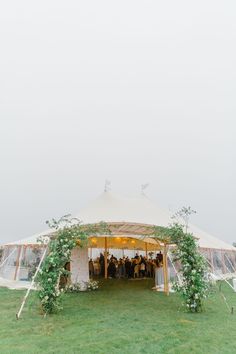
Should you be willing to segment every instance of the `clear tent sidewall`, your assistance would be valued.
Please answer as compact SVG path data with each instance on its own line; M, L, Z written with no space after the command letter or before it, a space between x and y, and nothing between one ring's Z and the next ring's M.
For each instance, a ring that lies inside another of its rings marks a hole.
M3 247L3 253L0 268L0 277L11 280L15 280L30 281L33 276L37 266L42 256L44 250L46 246L38 244L30 245L7 245Z
M30 281L38 264L46 245L8 245L4 246L0 266L0 277L11 280L19 280ZM198 248L207 260L211 268L212 273L220 275L232 274L236 272L236 251L230 250L225 250L209 248ZM129 249L127 253L130 257L134 256L136 252L140 252L145 256L151 252L151 251L146 252L144 248L141 249L134 247L133 250ZM92 250L97 250L97 254L104 251L104 247L88 247L88 259L91 258ZM109 242L108 247L110 254L115 252L118 249L121 257L126 251L125 247L119 248L109 248ZM170 262L168 264L170 269L171 267ZM157 252L157 248L154 252Z

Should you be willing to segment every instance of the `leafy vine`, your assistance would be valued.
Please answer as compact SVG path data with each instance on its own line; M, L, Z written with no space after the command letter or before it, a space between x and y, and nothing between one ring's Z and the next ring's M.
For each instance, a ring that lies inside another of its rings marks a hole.
M180 271L181 275L182 275L181 279L177 280L174 285L174 289L182 295L184 301L183 304L188 312L198 312L202 310L203 300L207 298L209 291L209 281L207 278L207 274L208 268L206 262L204 258L198 250L198 246L196 240L191 233L184 232L182 226L178 224L174 224L169 230L171 235L172 241L176 246L173 252L176 261L179 261L181 266Z
M49 226L55 230L48 245L48 253L39 272L37 279L39 290L38 294L40 299L43 311L46 315L62 309L62 304L61 300L64 289L59 287L60 277L63 276L67 276L71 273L65 269L65 264L70 261L72 248L73 250L76 246L83 247L88 244L88 238L90 235L109 234L109 229L105 223L101 223L97 225L91 225L85 226L78 222L73 225L73 221L66 217L61 219L57 222L54 218L51 223L48 222Z

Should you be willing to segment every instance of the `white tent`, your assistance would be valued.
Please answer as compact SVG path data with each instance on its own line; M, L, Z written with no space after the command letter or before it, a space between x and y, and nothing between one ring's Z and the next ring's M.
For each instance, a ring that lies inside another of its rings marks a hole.
M79 212L76 216L83 224L94 224L103 221L107 223L111 227L116 227L111 239L110 248L121 247L118 245L120 237L125 237L129 240L136 239L132 243L136 242L136 249L144 250L142 242L145 229L154 225L166 227L173 222L170 212L159 207L144 195L133 198L128 198L108 191L103 193ZM0 275L10 278L26 280L28 276L27 268L33 270L44 247L38 240L42 236L50 236L53 230L48 230L42 233L37 234L29 238L24 239L4 245L3 261L6 265L0 268ZM208 260L214 270L221 273L225 273L234 272L236 267L236 248L225 242L190 224L189 229L197 239L201 251ZM155 249L155 242L146 238L146 251ZM103 242L101 238L98 243L91 243L89 247L98 248L103 248ZM127 241L123 248L131 249L130 243Z
M84 224L91 223L96 223L103 221L108 223L112 222L144 224L147 225L155 225L167 227L173 222L172 215L167 211L161 208L154 203L147 197L144 194L134 198L128 198L109 192L105 192L78 213L77 218L81 220ZM203 231L195 226L190 224L189 227L189 231L193 233L193 235L199 239L199 247L204 248L223 250L236 251L236 248L229 244L216 238L208 233Z

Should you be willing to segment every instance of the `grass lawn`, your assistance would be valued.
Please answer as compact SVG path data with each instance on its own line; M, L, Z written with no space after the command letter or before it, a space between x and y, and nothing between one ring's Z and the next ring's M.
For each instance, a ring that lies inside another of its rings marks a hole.
M181 302L178 294L172 294L168 297L161 293L151 291L152 280L108 280L102 282L100 289L94 292L75 294L67 294L64 298L64 310L58 314L43 318L40 314L39 303L35 293L31 294L20 320L15 320L15 314L18 310L25 291L17 291L0 288L0 353L94 353L110 354L115 353L149 353L204 353L208 354L213 353L236 353L236 294L223 283L222 289L230 306L235 306L235 315L230 315L223 300L217 292L207 301L204 312L199 314L192 314L184 313L180 308Z

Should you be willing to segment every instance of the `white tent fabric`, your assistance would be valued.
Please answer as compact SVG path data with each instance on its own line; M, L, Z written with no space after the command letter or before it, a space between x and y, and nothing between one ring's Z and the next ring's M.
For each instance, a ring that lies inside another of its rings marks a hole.
M98 223L102 221L109 223L120 222L144 224L148 225L167 226L173 222L170 212L161 208L154 203L147 197L144 195L132 198L124 197L111 192L104 192L97 198L80 211L76 217L84 224ZM229 244L211 235L195 226L190 223L189 230L198 240L200 248L206 248L222 250L236 251L236 248ZM24 245L37 244L39 237L51 234L53 230L46 230L46 231L35 235L31 237L10 243L8 245Z
M142 224L147 224L161 226L165 227L173 223L172 215L167 211L159 207L144 195L134 198L128 198L109 192L105 192L78 213L77 218L81 220L84 224L100 222L101 220L105 222L130 222ZM199 246L203 248L210 248L236 251L236 248L229 244L216 238L204 231L191 224L189 226L189 231L193 233L194 236L198 238Z
M38 233L30 237L21 239L19 240L4 244L5 245L13 246L16 245L28 245L26 246L34 245L38 244L38 245L42 244L42 241L39 240L43 238L45 245L49 240L49 236L52 232L52 230L50 229L43 232L39 233Z

